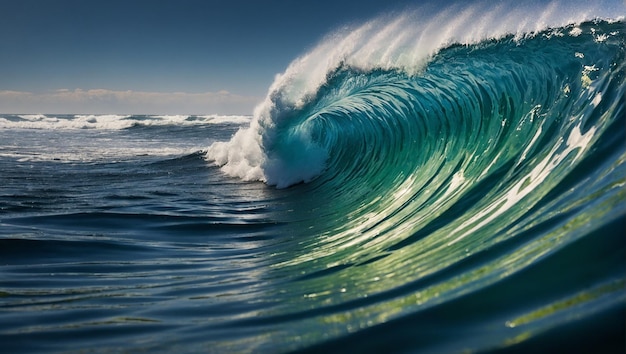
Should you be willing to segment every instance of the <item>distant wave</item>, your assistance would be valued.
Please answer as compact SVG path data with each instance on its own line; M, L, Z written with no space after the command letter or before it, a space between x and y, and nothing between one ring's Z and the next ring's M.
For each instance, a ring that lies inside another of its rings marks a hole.
M59 129L63 130L80 129L117 130L125 129L137 126L197 125L212 124L224 124L228 123L239 124L248 123L252 117L239 115L118 115L104 114L100 115L96 114L85 115L67 114L62 115L42 114L32 114L28 115L22 114L0 114L0 128L9 129Z
M85 115L68 114L64 115L40 114L32 115L0 114L0 138L4 145L0 150L0 157L6 157L19 162L32 161L53 161L63 163L85 163L126 161L149 156L156 158L161 157L166 158L184 156L205 150L212 139L206 138L205 133L208 129L215 133L222 131L229 133L242 125L250 122L251 116L197 115ZM159 137L185 133L188 138L180 141L165 142ZM193 142L204 141L200 146Z

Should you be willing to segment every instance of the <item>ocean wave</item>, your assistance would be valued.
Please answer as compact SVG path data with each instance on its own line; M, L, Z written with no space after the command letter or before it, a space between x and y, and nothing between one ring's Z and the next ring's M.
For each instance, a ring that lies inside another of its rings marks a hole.
M581 30L576 24L586 19L590 10L573 11L565 5L554 3L547 7L530 11L526 8L514 8L478 6L454 7L438 13L419 16L414 12L394 18L382 17L355 28L330 35L312 51L294 61L283 74L278 75L264 102L257 107L249 128L240 130L229 142L213 144L209 149L208 158L220 166L227 174L249 180L259 180L282 187L313 179L325 169L330 148L313 139L313 134L308 129L321 113L311 110L312 105L318 110L330 109L325 104L345 104L346 115L350 115L350 98L364 97L357 92L363 88L363 82L378 77L377 88L388 102L396 102L394 94L410 96L424 93L407 91L401 92L384 91L398 85L417 86L423 84L420 77L424 71L433 72L434 66L441 67L441 63L431 63L435 58L452 53L465 54L455 48L465 46L470 61L472 51L491 45L500 45L500 53L493 54L493 58L481 58L484 68L461 68L457 74L451 65L442 68L440 75L466 74L468 69L476 71L468 73L478 81L470 89L480 90L481 70L485 70L492 80L518 80L507 73L509 64L520 75L534 75L536 80L544 80L541 76L556 74L545 70L563 71L567 65L540 68L544 61L557 59L528 52L535 47L546 47L549 43L541 41L553 39L550 45L580 36ZM518 63L514 55L508 55L503 51L520 46L528 47L526 54L518 49L516 56L525 55L537 59ZM614 34L604 32L590 33L584 38L594 43L601 43ZM590 70L595 71L593 60L579 58L578 63L590 63L579 71L586 81ZM350 71L355 73L344 82L328 82L340 73ZM390 75L385 83L379 72L398 73L399 83ZM585 55L579 51L560 53L567 57ZM402 118L390 117L399 122L412 112L402 112ZM497 64L501 53L507 65ZM447 84L457 84L446 75ZM333 86L341 87L325 95ZM436 91L438 83L434 82L430 84ZM488 72L493 64L496 73ZM458 62L463 58L451 57ZM408 99L419 100L417 96Z
M530 305L522 292L503 297L500 310L490 314L489 333L494 333L475 349L485 350L506 347L579 318L585 318L624 303L622 273L611 266L620 262L611 254L587 284L558 279L558 264L568 264L567 274L581 274L587 266L574 259L597 260L597 254L611 253L608 248L595 253L600 244L620 244L625 214L626 148L626 40L623 20L589 19L588 11L566 11L557 3L540 12L468 7L463 11L445 11L421 23L414 15L380 19L330 37L279 75L248 127L240 129L229 141L213 143L206 157L229 175L274 185L296 200L288 207L290 251L274 254L270 269L289 279L276 296L288 303L266 312L263 321L276 317L276 331L288 338L298 335L299 346L355 335L363 337L396 320L415 318L412 329L430 321L426 311L442 304L454 308L456 299L469 307L478 292L498 303L497 289L508 292L520 278L549 292L568 287L561 299ZM466 330L457 344L434 343L440 352L458 352L470 344ZM306 330L323 326L326 337ZM545 279L533 269L548 273Z

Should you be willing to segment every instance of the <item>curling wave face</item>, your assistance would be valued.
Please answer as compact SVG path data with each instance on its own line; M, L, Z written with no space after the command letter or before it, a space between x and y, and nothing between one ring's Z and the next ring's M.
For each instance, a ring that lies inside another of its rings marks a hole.
M504 59L508 64L496 66L499 71L491 74L491 80L511 80L506 75L507 65L512 63L519 74L550 75L548 71L533 73L533 67L541 66L544 61L555 59L540 54L534 60L516 61L521 56L535 56L520 49L515 56L501 58L496 57L508 49L504 43L508 40L513 47L535 36L564 36L558 29L541 32L549 23L556 27L585 19L590 9L574 11L555 2L546 9L531 11L525 8L513 8L481 6L454 7L442 12L418 16L418 11L395 18L381 17L360 27L331 35L312 51L294 61L283 74L278 75L264 102L257 107L250 127L240 131L230 141L213 144L208 151L207 158L220 166L227 174L249 180L260 180L279 187L310 181L321 173L329 156L328 146L320 146L320 142L315 141L308 129L310 120L319 113L313 109L325 110L325 104L346 105L344 114L349 115L352 102L368 94L362 91L374 78L366 78L369 73L375 76L382 71L398 73L399 82L395 83L392 75L386 81L379 77L377 89L382 93L378 99L389 99L392 105L397 101L393 94L405 95L422 94L428 91L406 92L392 91L395 85L420 86L419 77L427 67L434 74L430 80L438 80L438 76L455 85L455 79L446 75L467 74L456 70L471 69L460 67L456 68L431 62L437 57L452 55L451 50L441 50L453 44L479 48L489 41L501 41L500 53L496 49L491 58L483 57L485 67L474 67L473 77L483 79L481 69L487 69ZM339 72L351 70L355 72L354 79L345 75L346 83L335 79ZM391 120L405 120L412 113L408 111ZM578 28L570 28L569 38L580 35ZM567 64L553 66L553 71L565 68ZM445 87L433 81L432 88L439 89ZM602 41L607 34L599 34L594 40ZM528 46L546 46L547 41ZM434 65L442 70L438 73L434 72ZM456 62L462 62L463 58L455 57ZM520 69L520 65L530 65L525 69ZM372 108L371 115L378 113Z
M265 102L258 107L251 125L235 134L231 141L212 144L206 155L228 174L250 180L260 180L280 188L307 182L293 187L306 211L294 204L289 226L298 247L274 256L273 269L288 278L298 275L277 294L289 303L269 314L301 313L302 320L278 331L297 333L303 344L320 341L314 332L304 336L306 326L324 323L330 338L416 313L499 283L549 257L560 257L558 251L602 231L615 241L618 225L626 214L625 78L626 42L623 20L579 22L566 18L556 5L540 14L491 11L475 21L482 9L470 8L450 20L446 28L433 27L451 14L446 12L413 31L411 16L374 21L341 36L332 36L307 55L295 61L283 75L278 76ZM598 287L589 289L573 284L569 305L558 303L504 321L512 342L573 319L623 302L624 273L614 274L610 263L593 280ZM516 16L521 28L508 28L512 16ZM483 24L491 20L489 29L469 22ZM302 314L302 308L318 309Z

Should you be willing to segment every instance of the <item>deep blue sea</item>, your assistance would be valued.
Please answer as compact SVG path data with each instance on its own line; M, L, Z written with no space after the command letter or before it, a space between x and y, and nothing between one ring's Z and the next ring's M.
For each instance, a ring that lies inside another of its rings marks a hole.
M594 20L487 34L478 26L472 34L465 26L452 27L459 34L453 42L428 27L413 26L411 16L374 21L323 41L281 73L253 114L240 116L196 115L0 114L0 352L7 353L162 352L180 353L387 352L442 353L480 352L515 353L623 353L626 348L626 32L624 21Z

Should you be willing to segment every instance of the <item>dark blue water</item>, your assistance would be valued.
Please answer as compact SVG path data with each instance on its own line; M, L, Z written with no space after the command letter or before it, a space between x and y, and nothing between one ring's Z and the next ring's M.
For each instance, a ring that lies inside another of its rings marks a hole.
M0 115L0 344L6 353L99 352L466 352L624 352L626 286L626 126L624 22L595 21L553 29L522 38L513 35L440 50L418 71L380 66L369 69L347 61L331 67L320 86L294 93L298 80L275 84L255 117L169 116Z
M62 130L57 131L8 129L2 131L3 153L10 151L12 155L1 158L1 200L0 243L2 306L1 328L3 348L9 352L34 352L89 348L127 349L156 346L162 348L180 343L181 329L208 325L253 311L257 307L248 303L255 289L266 283L261 276L266 267L263 246L272 238L267 233L277 225L271 218L267 193L273 192L262 183L245 184L225 177L214 167L209 167L200 152L184 153L193 144L205 147L210 139L230 137L238 125L221 125L181 127L135 127L120 131ZM170 156L155 156L147 141L180 153ZM92 146L90 153L72 147ZM34 153L37 142L48 147Z

